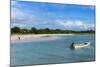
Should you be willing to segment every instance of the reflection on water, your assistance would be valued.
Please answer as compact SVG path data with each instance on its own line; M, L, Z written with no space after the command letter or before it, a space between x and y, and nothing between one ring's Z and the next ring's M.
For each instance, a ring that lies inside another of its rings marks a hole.
M11 43L11 66L20 65L29 65L44 64L58 63L62 63L77 62L90 61L94 61L95 59L95 39L94 35L74 35L72 36L60 36L46 37L38 39L27 41L15 42ZM72 42L78 43L81 42L79 43L84 42L91 42L91 45L89 47L75 50L70 49L70 46Z

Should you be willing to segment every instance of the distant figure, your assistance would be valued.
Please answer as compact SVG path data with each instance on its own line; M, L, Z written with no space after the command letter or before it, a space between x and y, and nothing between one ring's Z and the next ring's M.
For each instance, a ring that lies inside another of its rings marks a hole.
M20 40L20 37L17 38Z

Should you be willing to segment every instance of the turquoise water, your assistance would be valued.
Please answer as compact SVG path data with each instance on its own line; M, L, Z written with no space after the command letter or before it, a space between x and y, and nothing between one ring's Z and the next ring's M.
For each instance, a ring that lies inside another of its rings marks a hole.
M63 63L78 62L93 61L95 60L95 39L94 35L72 35L66 36L68 35L65 35L61 36L55 36L45 37L33 40L26 41L22 41L12 42L11 45L11 66L15 66L19 65L17 66L24 65L31 65L46 64ZM91 45L88 47L74 50L70 49L70 46L72 42L78 43L85 42L91 42Z

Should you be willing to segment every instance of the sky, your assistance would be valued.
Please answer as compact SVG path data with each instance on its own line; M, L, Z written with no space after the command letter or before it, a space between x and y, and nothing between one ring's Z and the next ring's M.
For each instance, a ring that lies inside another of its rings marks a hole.
M62 29L67 30L65 29L70 30L92 30L90 29L94 30L95 24L95 6L91 5L83 5L67 4L63 4L53 3L39 2L35 2L17 1L13 0L15 1L11 1L11 27L13 27L17 26L23 28L28 28L35 27L39 29L49 28L52 29Z

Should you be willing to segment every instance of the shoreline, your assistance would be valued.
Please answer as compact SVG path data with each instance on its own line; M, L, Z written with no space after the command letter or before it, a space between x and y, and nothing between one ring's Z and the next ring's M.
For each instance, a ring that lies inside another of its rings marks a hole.
M71 35L75 35L73 34L15 34L11 35L11 41L21 40L25 40L34 39L45 37L58 36L64 36L62 35L66 36L65 35L67 36ZM20 36L20 40L19 38Z
M48 37L59 36L67 36L78 35L80 34L12 34L11 37L11 42L17 41L26 40L36 39ZM83 33L83 35L84 35L84 34ZM87 35L88 35L88 34L87 33ZM90 33L90 35L91 35L91 34ZM94 35L95 35L95 34L94 33Z

